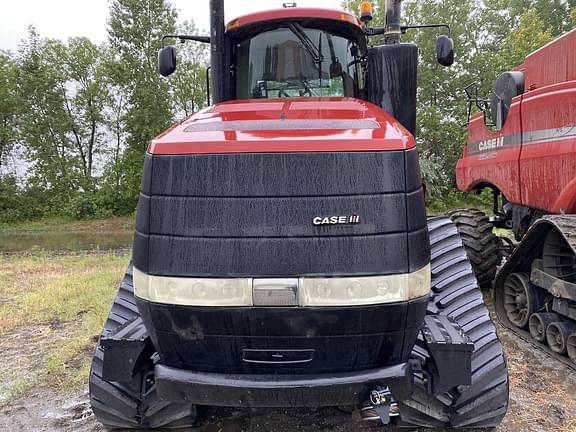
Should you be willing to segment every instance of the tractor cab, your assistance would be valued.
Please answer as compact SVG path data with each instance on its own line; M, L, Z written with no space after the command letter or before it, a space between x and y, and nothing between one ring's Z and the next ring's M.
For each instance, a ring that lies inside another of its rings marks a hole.
M366 39L359 21L353 16L345 13L327 10L303 8L285 8L279 10L252 14L234 20L227 25L226 34L230 44L230 59L233 81L230 98L237 99L285 98L302 97L359 97L363 89L362 59L367 54Z
M224 10L214 9L211 16L211 36L167 35L162 41L173 39L211 43L211 66L207 105L232 100L297 98L314 97L350 97L373 103L394 117L411 133L415 133L417 54L417 45L400 43L400 35L410 29L438 27L450 28L446 25L399 25L399 1L386 3L387 13L391 21L384 27L369 27L373 10L368 2L362 2L360 19L345 11L315 8L297 8L294 3L285 4L284 8L249 14L235 19L224 25ZM159 73L166 77L176 71L176 52L174 46L163 46L159 53ZM454 59L453 41L446 35L437 38L437 59L441 65L450 66ZM384 45L368 47L368 38L377 35L384 36Z

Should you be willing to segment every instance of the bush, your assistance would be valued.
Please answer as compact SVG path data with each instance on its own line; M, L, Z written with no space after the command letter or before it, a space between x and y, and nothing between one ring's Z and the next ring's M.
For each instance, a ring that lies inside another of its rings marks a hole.
M110 188L105 187L97 189L93 192L83 192L67 193L48 190L28 184L26 188L19 186L15 178L10 176L0 177L0 223L7 224L36 220L49 217L62 217L79 220L86 219L100 219L115 216L123 216L132 214L136 208L138 197L125 196L121 193Z
M89 193L81 192L72 195L62 210L64 216L76 219L97 219L111 217L114 213L104 205L102 198L98 193Z
M44 217L49 211L49 206L44 192L34 188L24 190L18 185L15 177L11 176L0 177L0 223L13 223L26 220L34 220Z
M440 157L439 157L426 149L419 152L422 177L422 179L426 187L428 198L435 200L446 196L451 189L453 189L451 176L446 172L443 166L443 162Z

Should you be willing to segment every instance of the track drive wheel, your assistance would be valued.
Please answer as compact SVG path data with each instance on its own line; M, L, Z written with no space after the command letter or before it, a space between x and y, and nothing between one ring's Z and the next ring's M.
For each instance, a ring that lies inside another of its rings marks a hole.
M156 394L154 380L152 359L145 359L141 368L129 382L111 382L102 380L102 372L104 353L99 341L93 358L89 382L90 400L93 412L98 420L108 429L132 429L183 428L193 426L197 418L196 406L189 404L180 404L160 400ZM134 299L132 280L132 266L129 265L119 289L101 336L108 336L126 323L141 319Z
M511 273L507 278L504 285L504 306L508 319L516 326L520 328L525 328L529 325L530 316L541 309L543 305L543 299L537 288L532 285L528 275L524 273Z
M447 392L439 395L432 395L427 390L426 379L424 375L416 373L414 377L415 390L410 400L400 402L400 421L397 426L412 428L416 426L440 428L452 427L465 428L485 428L497 426L506 413L508 404L508 377L506 361L501 344L485 304L456 227L448 218L432 218L428 223L431 247L432 291L427 313L434 315L446 315L454 318L474 343L474 351L472 357L472 384L468 386L458 386ZM412 352L413 358L423 361L430 357L420 336Z
M499 239L493 232L493 227L485 213L480 210L471 208L465 208L463 209L455 209L448 212L448 216L456 226L478 282L481 288L490 288L496 274L500 259L499 250Z

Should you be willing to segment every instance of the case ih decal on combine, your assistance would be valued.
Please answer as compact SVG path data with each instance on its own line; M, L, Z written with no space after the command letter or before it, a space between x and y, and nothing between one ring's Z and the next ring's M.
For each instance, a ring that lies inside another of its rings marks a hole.
M501 322L521 336L547 351L571 367L576 368L576 65L573 53L576 46L576 31L572 31L527 56L524 62L513 71L501 74L496 83L490 110L495 128L487 128L487 115L481 112L471 118L468 129L468 143L464 155L457 165L457 179L460 190L469 191L490 188L494 193L493 226L511 228L519 244L513 245L506 241L506 253L513 251L495 279L495 309ZM463 228L465 244L479 280L488 286L492 284L500 258L498 241L491 231L487 218L477 210L460 209L452 213L453 220Z
M258 407L355 406L364 418L407 427L480 427L497 425L507 412L508 378L503 352L454 223L446 218L426 219L419 164L415 144L417 46L400 43L401 32L411 28L400 25L400 0L387 2L385 28L370 28L371 7L364 2L361 21L347 12L291 7L243 16L224 26L222 0L211 0L211 37L179 35L175 38L211 44L212 106L187 118L152 140L145 159L133 252L133 264L128 268L97 346L90 377L90 400L96 417L108 428L174 428L194 425L199 405ZM159 51L159 70L165 77L175 71L175 48L168 46ZM437 41L439 63L448 66L453 62L453 42L443 35ZM385 45L369 47L369 36L384 35Z

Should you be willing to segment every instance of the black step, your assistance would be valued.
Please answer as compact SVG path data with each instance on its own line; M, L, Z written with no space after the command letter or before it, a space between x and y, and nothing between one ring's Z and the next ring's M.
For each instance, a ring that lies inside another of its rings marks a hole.
M470 385L472 377L471 363L474 345L461 327L453 318L443 315L428 315L425 319L424 326L421 331L427 347L436 366L431 371L431 390L433 394L439 394L459 385Z

